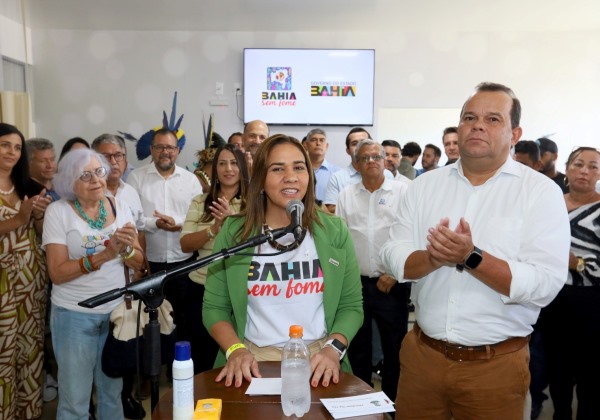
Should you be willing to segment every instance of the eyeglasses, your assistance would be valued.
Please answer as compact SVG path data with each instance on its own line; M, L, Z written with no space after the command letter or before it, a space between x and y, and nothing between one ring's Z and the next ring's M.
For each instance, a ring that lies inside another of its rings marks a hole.
M376 155L370 156L366 155L358 158L359 161L366 163L373 161L378 162L384 159L384 157L380 155Z
M102 154L109 163L113 157L115 161L115 162L119 162L123 160L125 156L125 154L123 153L119 153L111 154L105 153L107 154Z
M153 150L161 152L168 151L166 152L172 153L179 149L178 148L177 146L165 145L152 145Z
M92 174L99 178L103 178L106 176L107 172L106 168L102 167L99 167L92 171L85 171L81 172L79 179L84 182L90 182L92 178Z

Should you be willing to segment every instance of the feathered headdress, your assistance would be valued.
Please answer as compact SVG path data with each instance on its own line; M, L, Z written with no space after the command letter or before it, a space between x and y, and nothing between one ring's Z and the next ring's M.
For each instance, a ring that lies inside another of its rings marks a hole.
M150 148L153 136L156 131L166 128L176 133L179 149L182 150L186 141L185 132L179 128L183 118L184 114L181 115L177 121L175 121L176 115L177 92L175 91L170 119L167 121L167 116L165 111L163 111L163 122L162 126L156 127L147 132L138 139L137 139L129 133L118 131L125 139L136 143L136 153L138 160L143 160L150 155Z
M196 157L198 157L198 167L201 168L206 164L212 162L218 148L223 146L227 143L221 135L214 131L214 114L211 114L207 126L203 118L203 127L205 142L205 148L196 152Z

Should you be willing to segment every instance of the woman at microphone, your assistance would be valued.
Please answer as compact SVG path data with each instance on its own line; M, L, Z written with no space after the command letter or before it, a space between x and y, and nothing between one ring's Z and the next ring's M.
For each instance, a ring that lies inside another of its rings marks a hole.
M228 217L214 243L214 249L229 248L258 235L294 224L290 212L296 217L302 206L292 204L288 213L288 204L293 200L300 200L305 208L301 217L302 229L240 253L212 264L209 268L204 297L203 320L205 326L221 348L214 366L224 366L215 380L225 380L225 385L239 387L243 381L260 376L257 361L281 360L281 350L289 338L289 326L294 324L303 325L304 339L311 353L312 387L338 382L340 369L350 371L350 366L345 353L346 348L362 324L363 318L361 282L353 243L345 223L339 218L321 211L315 204L314 177L307 153L297 139L280 134L270 137L263 142L255 155L252 175L249 186L246 209L237 215Z

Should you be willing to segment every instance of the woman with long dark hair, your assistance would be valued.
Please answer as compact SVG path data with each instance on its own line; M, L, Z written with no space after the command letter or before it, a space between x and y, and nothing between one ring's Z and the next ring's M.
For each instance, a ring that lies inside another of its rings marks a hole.
M212 168L210 189L207 193L196 196L190 206L182 230L180 241L183 252L198 252L198 258L202 258L213 253L214 239L221 228L226 217L245 209L247 188L249 177L248 172L243 154L232 145L225 145L217 150L211 163ZM186 316L194 326L193 330L189 332L195 373L198 373L212 368L219 347L202 324L202 305L206 280L207 267L205 266L189 274L192 283L188 291L186 307Z
M32 419L42 415L42 392L43 346L47 289L46 267L45 258L38 244L38 236L42 231L45 210L51 199L45 197L45 189L34 196L30 190L29 170L24 136L16 127L5 123L0 123L0 321L0 335L2 343L0 353L0 418Z
M214 365L224 367L216 379L225 381L225 386L241 386L242 382L260 374L257 362L265 360L281 360L281 350L289 338L289 327L293 324L303 325L305 339L311 353L312 378L311 383L314 387L338 382L340 369L350 370L345 349L363 323L362 293L358 266L353 243L345 223L338 217L329 215L317 208L314 189L314 175L307 152L297 139L280 134L267 138L259 147L254 158L246 209L240 213L227 218L214 244L215 249L229 248L261 233L289 226L292 220L286 208L291 200L299 200L303 202L302 231L297 237L290 233L280 238L212 264L209 268L204 299L203 320L205 326L221 348Z

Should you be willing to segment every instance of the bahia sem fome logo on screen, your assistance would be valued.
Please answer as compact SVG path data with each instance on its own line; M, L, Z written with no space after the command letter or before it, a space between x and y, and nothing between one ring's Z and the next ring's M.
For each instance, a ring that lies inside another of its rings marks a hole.
M267 83L267 90L262 93L262 106L292 107L296 105L296 96L292 89L292 67L267 67L266 71Z
M267 89L273 91L291 91L292 87L292 67L267 67Z

